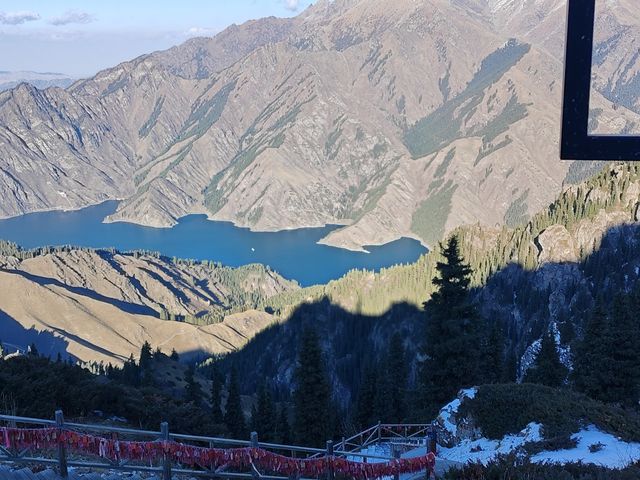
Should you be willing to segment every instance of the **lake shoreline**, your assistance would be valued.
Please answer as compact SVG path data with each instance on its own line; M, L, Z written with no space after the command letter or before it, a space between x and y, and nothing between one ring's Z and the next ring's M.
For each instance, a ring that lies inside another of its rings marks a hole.
M368 253L354 251L331 245L323 244L319 241L342 225L337 225L270 232L255 232L247 227L238 227L231 222L212 220L203 214L193 214L182 217L174 227L168 228L149 227L129 222L103 222L105 218L117 209L118 200L109 200L96 205L66 212L58 210L25 214L0 221L0 238L16 243L26 249L48 246L69 245L100 249L114 248L119 251L148 250L169 257L215 261L231 267L257 263L268 266L287 278L295 280L302 286L323 284L341 277L351 269L365 269L374 271L397 264L413 262L429 249L414 239L404 238L379 246L366 246Z

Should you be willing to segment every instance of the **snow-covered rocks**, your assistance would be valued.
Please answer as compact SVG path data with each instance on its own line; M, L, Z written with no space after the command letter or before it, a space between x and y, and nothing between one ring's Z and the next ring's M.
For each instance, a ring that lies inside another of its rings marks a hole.
M478 391L474 388L466 389L460 391L457 398L442 408L436 420L436 424L440 427L439 443L446 446L451 446L457 444L460 440L472 438L478 434L476 429L471 422L466 419L458 418L459 407L466 398L473 399Z
M485 465L499 455L510 454L522 449L525 444L533 442L538 442L543 439L542 432L542 425L535 423L530 423L527 427L517 434L507 435L499 440L492 440L482 437L475 439L464 439L451 448L440 447L438 451L438 457L444 459L462 463L474 463L479 462Z

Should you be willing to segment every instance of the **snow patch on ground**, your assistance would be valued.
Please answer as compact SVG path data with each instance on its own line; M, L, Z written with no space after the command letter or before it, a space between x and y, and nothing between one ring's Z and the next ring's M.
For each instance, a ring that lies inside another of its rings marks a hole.
M541 433L542 425L537 423L531 423L519 433L515 435L506 435L502 440L491 440L483 437L476 440L463 440L457 445L451 448L439 447L437 456L444 459L462 463L479 462L486 464L501 454L507 454L517 450L527 443L532 442L540 442L543 438Z
M595 425L591 425L570 437L577 442L577 446L571 449L541 452L533 456L531 460L536 463L564 463L579 462L599 465L609 468L623 468L640 459L640 443L631 443L625 442L610 434L600 431ZM590 447L596 451L591 452Z

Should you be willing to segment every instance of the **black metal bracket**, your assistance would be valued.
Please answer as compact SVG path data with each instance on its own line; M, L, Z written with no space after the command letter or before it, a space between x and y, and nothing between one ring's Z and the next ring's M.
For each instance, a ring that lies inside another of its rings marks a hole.
M589 135L588 131L594 33L596 0L568 0L568 14L562 123L561 144L561 160L617 160L640 161L640 137L619 135Z

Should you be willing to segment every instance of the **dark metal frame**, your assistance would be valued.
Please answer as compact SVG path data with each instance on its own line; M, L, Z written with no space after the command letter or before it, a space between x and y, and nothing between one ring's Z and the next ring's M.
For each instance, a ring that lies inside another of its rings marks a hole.
M596 0L568 0L568 17L566 47L562 127L561 140L561 160L621 160L640 161L640 137L615 135L589 135L588 131L594 30Z

